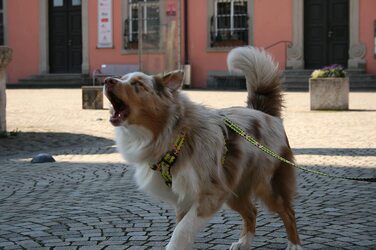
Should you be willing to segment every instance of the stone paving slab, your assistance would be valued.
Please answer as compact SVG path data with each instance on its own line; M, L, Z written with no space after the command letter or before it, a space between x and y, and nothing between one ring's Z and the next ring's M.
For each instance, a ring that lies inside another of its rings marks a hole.
M174 212L168 204L159 202L137 190L132 179L132 168L125 164L114 148L111 127L107 121L107 110L81 110L80 90L10 90L8 94L8 129L20 131L17 136L0 140L0 249L163 249L174 227ZM307 106L308 93L287 93L286 98L285 126L298 162L314 169L318 169L332 173L359 176L375 176L376 162L376 93L352 93L350 97L350 112L309 112ZM340 180L333 180L298 172L298 193L295 205L299 232L305 249L376 249L376 184ZM197 237L195 249L227 249L238 238L241 228L241 221L238 215L228 210L221 210ZM254 249L284 249L286 245L286 235L281 220L259 206L256 235L252 245ZM246 94L242 92L208 92L190 91L189 95L196 100L215 107L243 105ZM52 152L58 162L42 164L30 164L30 157L42 151Z

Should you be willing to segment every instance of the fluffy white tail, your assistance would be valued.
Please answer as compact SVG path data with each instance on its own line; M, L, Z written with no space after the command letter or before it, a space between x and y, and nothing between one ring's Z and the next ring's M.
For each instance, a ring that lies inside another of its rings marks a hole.
M232 50L229 52L227 59L228 68L230 72L244 74L247 82L248 98L247 103L249 108L256 109L274 116L280 117L283 105L280 73L278 68L278 64L273 61L272 57L263 50L251 46L247 47L239 47Z

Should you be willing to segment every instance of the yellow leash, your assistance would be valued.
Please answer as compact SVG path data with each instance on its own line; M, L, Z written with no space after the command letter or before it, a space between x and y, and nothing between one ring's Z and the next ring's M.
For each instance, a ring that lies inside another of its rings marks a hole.
M296 164L282 157L267 147L261 144L255 140L252 136L248 134L241 128L235 123L231 120L228 117L224 116L224 121L227 127L229 128L245 139L247 141L261 150L265 153L277 159L303 171L312 174L329 177L333 178L351 180L367 182L376 182L376 177L368 178L349 177L330 174L320 171L309 169L305 167Z

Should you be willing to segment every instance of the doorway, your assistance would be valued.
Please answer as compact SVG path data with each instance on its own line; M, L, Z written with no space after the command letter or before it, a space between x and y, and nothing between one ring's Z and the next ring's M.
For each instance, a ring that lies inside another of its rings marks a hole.
M324 66L334 64L340 64L347 69L347 65L349 57L349 0L304 0L304 56L305 68L312 69L322 68Z
M82 43L81 4L81 0L49 0L49 53L50 73L81 73L82 69Z

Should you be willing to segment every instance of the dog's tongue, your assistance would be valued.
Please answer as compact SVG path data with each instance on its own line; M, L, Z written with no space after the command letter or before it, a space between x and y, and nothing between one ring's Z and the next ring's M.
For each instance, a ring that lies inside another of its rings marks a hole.
M113 126L120 126L123 121L127 118L128 114L129 113L127 108L125 108L120 111L116 111L110 118L110 122L111 122Z

